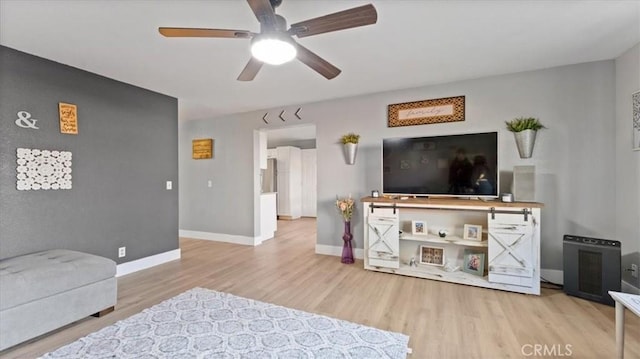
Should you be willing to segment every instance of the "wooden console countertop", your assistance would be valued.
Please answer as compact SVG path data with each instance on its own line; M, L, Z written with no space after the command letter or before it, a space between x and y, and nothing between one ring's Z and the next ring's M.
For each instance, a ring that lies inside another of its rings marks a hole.
M396 199L381 197L372 197L368 196L361 199L361 202L367 202L395 204L400 206L404 204L438 206L458 206L481 207L485 207L488 209L492 207L507 207L530 208L540 208L544 207L544 204L536 202L501 202L499 199L483 201L478 199L467 199L443 197L423 198L418 197L416 198L410 197L407 199Z

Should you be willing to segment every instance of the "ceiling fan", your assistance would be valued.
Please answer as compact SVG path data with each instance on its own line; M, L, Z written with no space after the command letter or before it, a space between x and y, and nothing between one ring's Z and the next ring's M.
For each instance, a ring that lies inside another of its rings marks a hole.
M275 13L274 9L280 5L283 0L246 0L261 25L260 33L242 30L191 28L160 27L159 32L166 37L201 37L251 39L251 47L252 57L240 74L237 80L242 81L252 81L264 63L278 65L296 58L326 78L333 79L342 71L338 68L293 40L294 35L300 38L340 30L373 24L377 22L377 12L373 5L369 4L292 24L287 31L285 18Z

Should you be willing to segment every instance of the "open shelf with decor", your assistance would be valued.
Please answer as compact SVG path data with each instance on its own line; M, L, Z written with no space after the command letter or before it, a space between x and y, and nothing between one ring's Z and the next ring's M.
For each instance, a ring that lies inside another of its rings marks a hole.
M461 237L457 236L448 236L444 239L436 235L416 236L404 233L400 235L400 240L401 240L432 243L449 244L464 246L477 247L488 247L488 241L486 240L478 241L466 240Z
M542 205L538 203L507 203L466 199L432 198L428 199L412 198L401 200L383 198L363 197L365 269L422 278L537 295L540 295L540 214Z

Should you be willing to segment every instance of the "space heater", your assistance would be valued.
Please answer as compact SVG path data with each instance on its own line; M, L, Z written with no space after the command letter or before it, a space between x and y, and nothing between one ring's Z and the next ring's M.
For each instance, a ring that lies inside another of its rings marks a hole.
M617 241L569 235L565 235L563 239L564 292L567 294L613 306L615 301L609 296L608 291L621 291L621 243Z

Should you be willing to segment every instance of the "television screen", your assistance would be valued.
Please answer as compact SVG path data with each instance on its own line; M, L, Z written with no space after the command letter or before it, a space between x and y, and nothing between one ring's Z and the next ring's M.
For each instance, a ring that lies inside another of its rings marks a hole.
M383 193L391 195L439 196L492 197L498 197L498 145L497 132L409 138L383 139Z

